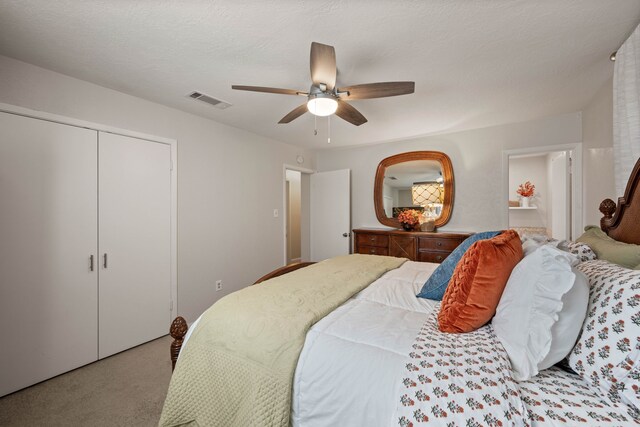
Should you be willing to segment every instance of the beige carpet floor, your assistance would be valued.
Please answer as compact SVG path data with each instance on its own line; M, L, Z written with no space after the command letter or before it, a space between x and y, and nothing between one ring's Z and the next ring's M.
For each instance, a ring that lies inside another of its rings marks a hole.
M171 366L169 356L170 337L166 336L38 384L4 397L0 399L0 426L153 426L157 425L168 387L171 373Z

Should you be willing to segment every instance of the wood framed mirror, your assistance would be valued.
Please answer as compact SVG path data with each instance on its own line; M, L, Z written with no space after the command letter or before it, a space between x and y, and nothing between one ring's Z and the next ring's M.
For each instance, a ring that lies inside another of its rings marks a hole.
M376 215L379 222L390 227L402 228L397 218L398 214L404 209L416 209L435 219L435 226L440 227L446 224L450 219L454 200L454 180L453 169L450 158L445 153L434 151L413 151L399 154L386 158L379 163L375 177L374 190L374 203Z

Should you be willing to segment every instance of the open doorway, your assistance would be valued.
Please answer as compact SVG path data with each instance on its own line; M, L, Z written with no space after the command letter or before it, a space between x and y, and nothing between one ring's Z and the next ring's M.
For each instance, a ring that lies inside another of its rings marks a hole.
M285 218L286 252L286 263L288 264L302 261L301 244L301 227L302 205L302 173L299 171L287 169L285 177L286 182L285 199Z
M541 235L560 240L575 238L582 231L582 197L580 165L581 165L581 144L569 145L571 146L548 147L520 150L513 150L505 153L506 168L507 172L508 226L516 230L522 235Z
M310 260L310 175L315 171L302 167L289 165L285 164L283 170L283 205L282 214L284 236L283 261L285 265L297 262L304 262Z
M349 169L319 172L304 168L285 164L283 171L283 260L285 264L310 261L317 261L334 256L348 254L350 250L350 173Z

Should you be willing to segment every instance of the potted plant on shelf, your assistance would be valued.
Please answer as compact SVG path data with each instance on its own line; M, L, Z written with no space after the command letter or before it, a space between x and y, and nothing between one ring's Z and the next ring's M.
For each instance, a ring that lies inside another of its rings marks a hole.
M529 207L530 199L534 196L535 190L535 185L530 182L529 180L524 183L519 185L517 192L517 194L521 197L520 202L520 207Z
M409 231L414 230L415 226L419 224L420 214L417 210L413 209L408 209L401 211L397 218L400 223L405 231Z

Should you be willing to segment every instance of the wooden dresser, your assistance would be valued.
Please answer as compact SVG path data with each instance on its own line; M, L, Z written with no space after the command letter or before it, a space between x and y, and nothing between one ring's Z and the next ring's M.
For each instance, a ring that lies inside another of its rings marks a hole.
M407 258L414 261L440 263L463 241L472 234L468 233L425 232L369 228L371 229L354 229L354 253L384 255Z

